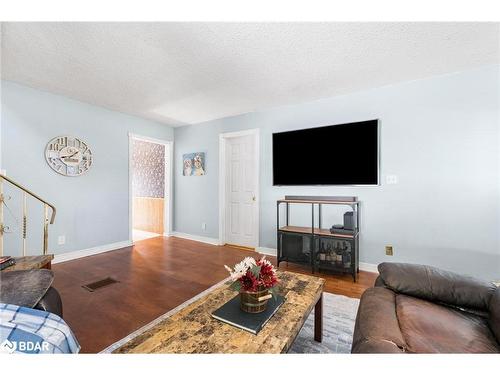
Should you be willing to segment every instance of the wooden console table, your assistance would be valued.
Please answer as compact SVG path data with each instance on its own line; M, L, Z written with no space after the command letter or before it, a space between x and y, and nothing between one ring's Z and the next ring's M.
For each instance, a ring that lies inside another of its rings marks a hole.
M225 285L216 289L185 307L144 331L139 332L137 336L113 351L113 353L283 353L287 352L311 312L315 308L315 341L322 341L322 295L325 279L295 273L278 271L280 293L286 298L285 302L257 335L253 334L217 320L211 316L211 313L238 294Z

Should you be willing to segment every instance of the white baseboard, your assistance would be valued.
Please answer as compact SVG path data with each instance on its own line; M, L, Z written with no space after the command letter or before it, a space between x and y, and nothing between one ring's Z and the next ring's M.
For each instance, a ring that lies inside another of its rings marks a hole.
M200 242L214 245L218 246L220 245L219 240L220 239L208 237L189 234L185 233L177 232L173 232L169 235L171 236Z
M359 269L363 271L375 273L378 273L377 264L366 263L364 262L360 262L359 265ZM276 256L277 254L277 249L266 247L257 247L256 250L258 252L267 255Z
M86 249L79 250L61 254L55 254L52 264L55 264L77 259L127 247L132 246L133 242L128 240L126 241L118 242L95 247ZM178 232L173 232L167 235L214 245L219 245L219 240L215 238L201 236ZM369 272L378 273L377 265L375 264L360 262L359 265L360 270ZM256 247L256 251L262 254L276 256L277 250L273 248L265 247Z
M260 253L265 255L276 256L277 254L277 249L266 247L256 247L255 250Z
M67 253L59 254L55 254L52 264L55 264L77 259L98 254L126 247L132 246L133 242L129 240L126 241L118 242L81 250L73 251Z
M360 262L359 265L359 269L368 272L377 273L378 275L378 271L377 264L373 264L362 262Z

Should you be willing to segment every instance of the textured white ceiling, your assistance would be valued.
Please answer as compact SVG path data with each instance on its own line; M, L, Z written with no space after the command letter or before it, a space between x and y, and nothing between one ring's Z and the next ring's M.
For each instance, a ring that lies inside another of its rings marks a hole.
M112 109L159 121L174 126L205 121L280 105L302 102L373 87L500 62L499 23L2 23L2 78Z

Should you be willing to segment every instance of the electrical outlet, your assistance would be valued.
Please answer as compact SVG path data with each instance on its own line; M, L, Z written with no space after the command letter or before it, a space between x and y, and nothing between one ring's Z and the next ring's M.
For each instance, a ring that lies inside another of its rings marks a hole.
M387 256L393 256L393 249L392 245L388 245L386 246L385 247L385 251Z
M206 231L207 226L206 223L202 223L202 225L201 226L203 231Z
M65 235L61 235L59 236L58 237L58 241L57 239L58 245L64 245L65 243Z

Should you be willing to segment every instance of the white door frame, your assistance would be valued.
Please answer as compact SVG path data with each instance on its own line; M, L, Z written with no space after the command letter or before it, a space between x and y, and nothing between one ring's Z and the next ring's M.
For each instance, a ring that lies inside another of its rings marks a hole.
M256 241L255 248L259 247L260 241L259 237L260 227L260 144L260 129L250 129L242 131L223 133L219 134L219 245L225 245L226 231L225 227L226 225L226 148L227 140L231 138L235 138L243 136L254 136L254 157L256 189L255 193L256 201L256 208L257 212L256 217Z
M164 208L164 236L170 236L172 232L173 222L173 154L174 142L140 135L132 133L128 133L129 139L129 217L129 241L133 242L133 200L132 177L132 142L134 139L164 145L165 147L165 160L166 166L164 178L165 178L165 193L167 197L166 201L167 205L167 209Z

